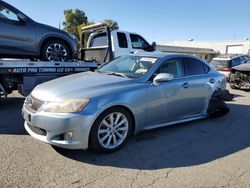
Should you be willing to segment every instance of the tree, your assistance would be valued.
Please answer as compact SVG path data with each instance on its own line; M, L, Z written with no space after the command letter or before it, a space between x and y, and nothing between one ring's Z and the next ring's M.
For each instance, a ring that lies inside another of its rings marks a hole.
M84 12L78 9L75 9L74 11L71 9L66 9L68 10L64 10L65 21L63 22L64 30L70 33L75 35L77 38L79 42L80 38L80 32L81 34L79 27L82 26L88 25L88 18Z
M109 25L112 31L113 30L118 30L119 28L119 26L117 22L110 19L106 19L102 22L109 24Z
M65 21L63 22L64 30L69 33L74 34L77 38L78 42L82 41L81 40L82 27L94 24L94 22L89 22L87 17L84 11L77 9L74 10L70 9L66 9L68 10L64 10ZM110 19L105 19L103 22L108 24L110 26L111 30L114 30L119 29L118 23ZM85 39L86 41L86 38Z

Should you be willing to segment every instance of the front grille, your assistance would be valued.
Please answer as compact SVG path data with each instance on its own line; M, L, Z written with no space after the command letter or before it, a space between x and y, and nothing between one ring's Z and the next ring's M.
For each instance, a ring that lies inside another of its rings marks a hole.
M25 105L28 109L29 110L32 112L36 112L44 103L44 102L37 99L30 95L30 96L27 97L24 104L25 104Z
M28 126L34 133L42 136L46 136L47 135L47 131L43 129L33 126L29 124L28 125Z

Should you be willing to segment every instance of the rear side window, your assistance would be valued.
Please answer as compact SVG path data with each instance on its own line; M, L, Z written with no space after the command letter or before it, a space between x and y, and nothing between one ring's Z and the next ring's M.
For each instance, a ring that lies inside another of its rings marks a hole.
M209 66L207 66L207 65L203 63L205 73L208 73L210 70Z
M91 42L90 47L94 47L107 46L108 44L108 39L106 33L101 33L93 37Z
M128 48L127 38L125 33L118 32L117 34L118 42L120 48Z
M205 74L208 72L206 72L204 67L204 63L203 63L200 61L196 59L190 58L183 58L184 67L186 75L186 76L199 75Z

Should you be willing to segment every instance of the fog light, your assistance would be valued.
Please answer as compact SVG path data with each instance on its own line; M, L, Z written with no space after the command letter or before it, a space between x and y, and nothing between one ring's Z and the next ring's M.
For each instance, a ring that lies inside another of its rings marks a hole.
M73 132L68 132L70 133L65 133L64 136L64 140L71 140L73 135Z

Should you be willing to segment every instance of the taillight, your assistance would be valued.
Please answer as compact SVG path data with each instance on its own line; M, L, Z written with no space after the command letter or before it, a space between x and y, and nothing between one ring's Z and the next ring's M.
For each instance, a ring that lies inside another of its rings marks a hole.
M220 71L231 72L231 68L219 68L218 70Z

